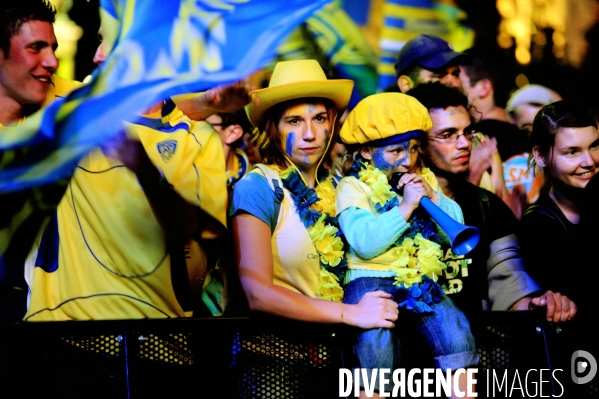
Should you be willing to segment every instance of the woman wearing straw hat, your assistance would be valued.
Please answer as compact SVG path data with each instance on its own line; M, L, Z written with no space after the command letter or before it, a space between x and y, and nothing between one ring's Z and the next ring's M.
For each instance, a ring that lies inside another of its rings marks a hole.
M314 60L296 60L277 63L268 87L251 93L259 99L246 107L250 120L261 132L257 142L264 162L237 183L233 193L231 214L238 259L239 275L251 309L292 319L325 323L343 323L364 328L382 327L392 328L397 317L397 304L389 299L390 295L375 291L355 305L343 305L340 284L346 269L346 242L339 232L334 209L336 183L323 166L323 162L337 133L336 117L347 106L353 86L351 80L328 80L319 64Z
M348 305L342 303L343 292L341 286L347 266L346 255L347 243L340 233L335 215L335 182L323 164L338 131L336 118L347 106L353 86L351 80L328 80L319 64L313 60L278 62L273 72L269 87L252 93L258 100L247 106L248 117L260 133L257 142L264 163L256 165L252 171L238 182L234 188L230 213L237 254L239 276L251 309L291 319L323 323L343 323L364 328L393 328L398 313L397 304L390 299L391 295L379 291L368 294L358 304ZM256 385L283 385L285 389L301 396L308 396L295 392L305 388L305 372L293 375L296 368L279 361L284 370L267 373L247 369L245 376L256 376ZM288 343L284 337L276 350L265 349L266 353L279 353ZM260 339L246 338L253 345L260 345ZM311 358L304 350L304 356L295 356L295 360ZM305 344L296 346L301 351Z

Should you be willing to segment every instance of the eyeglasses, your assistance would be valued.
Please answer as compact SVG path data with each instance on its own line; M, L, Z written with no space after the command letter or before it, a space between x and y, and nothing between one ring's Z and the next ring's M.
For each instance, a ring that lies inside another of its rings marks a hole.
M428 136L429 138L434 139L448 143L454 143L459 140L460 136L464 136L467 140L471 141L474 139L479 137L479 133L474 131L467 131L463 133L458 133L458 131L450 133L446 133L439 136Z

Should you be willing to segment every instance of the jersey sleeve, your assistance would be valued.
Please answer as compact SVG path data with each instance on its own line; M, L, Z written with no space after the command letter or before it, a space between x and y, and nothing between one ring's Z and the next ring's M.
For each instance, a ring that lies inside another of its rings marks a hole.
M438 194L439 202L438 207L443 211L450 217L454 220L462 224L464 223L464 219L462 211L459 205L454 201L446 197L439 191L435 190ZM451 245L451 240L447 234L434 218L433 220L437 226L437 230L441 242L447 245Z
M152 126L149 122L145 124L127 124L129 137L140 139L151 161L164 176L168 182L182 198L206 212L217 224L211 223L209 228L201 234L206 238L212 238L218 235L226 224L226 216L228 197L226 180L224 156L220 139L217 132L206 122L194 122L183 115L176 107L171 113L162 119L169 121L158 126Z
M439 208L449 215L451 218L459 223L464 223L464 218L462 210L458 204L453 200L444 196L440 191L435 191L437 192L439 199L439 205L438 203Z
M340 226L351 248L361 257L365 259L371 259L383 253L401 237L408 230L409 225L403 218L397 207L394 208L378 216L367 210L355 207L348 207L338 216L339 220Z

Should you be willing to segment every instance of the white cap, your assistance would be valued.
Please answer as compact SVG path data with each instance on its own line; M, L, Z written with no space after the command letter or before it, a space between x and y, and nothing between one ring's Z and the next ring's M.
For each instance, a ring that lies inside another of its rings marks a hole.
M538 104L544 106L560 100L562 99L558 93L544 86L533 84L529 84L520 88L513 93L507 103L505 110L506 114L513 112L518 106L525 104Z

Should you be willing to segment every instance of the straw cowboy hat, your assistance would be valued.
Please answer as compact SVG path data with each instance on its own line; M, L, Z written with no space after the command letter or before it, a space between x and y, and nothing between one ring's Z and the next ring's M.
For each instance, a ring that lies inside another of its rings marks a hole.
M294 60L276 63L268 88L253 91L252 94L259 99L259 104L250 103L246 108L248 116L253 125L258 127L267 111L275 105L288 100L311 97L324 98L332 101L339 112L345 109L350 98L354 83L352 80L342 79L328 80L317 60Z

